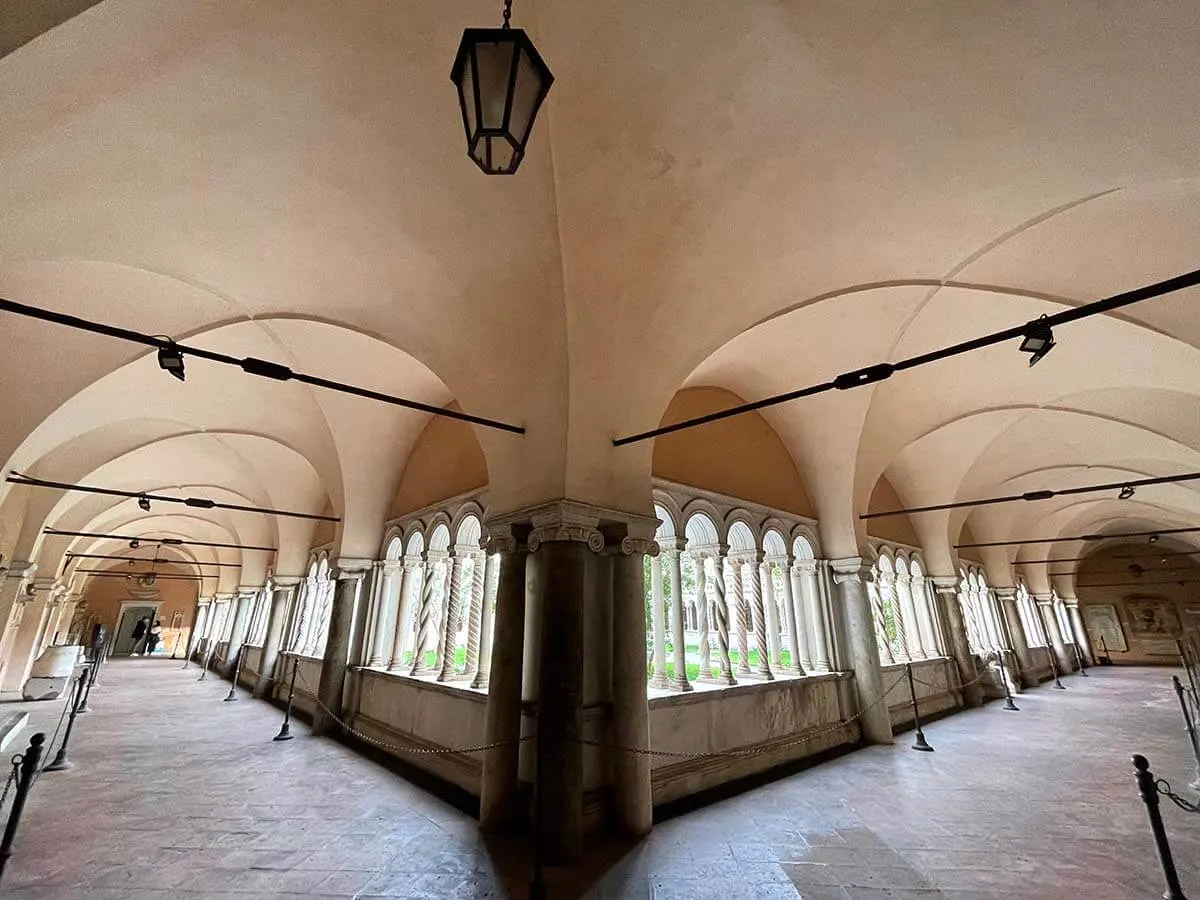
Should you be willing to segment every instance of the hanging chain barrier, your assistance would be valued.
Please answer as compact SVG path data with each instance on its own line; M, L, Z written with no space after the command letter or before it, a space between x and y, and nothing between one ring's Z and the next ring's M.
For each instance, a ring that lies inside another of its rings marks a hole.
M1200 815L1200 804L1194 803L1175 793L1166 779L1161 778L1157 778L1154 783L1156 791L1160 795L1169 799L1178 807L1184 811L1190 813Z
M914 675L913 681L923 686L945 692L959 691L979 683L987 676L990 666L985 666L982 672L977 672L976 677L969 681L959 684L939 684L922 680Z
M535 735L527 735L515 740L498 741L473 747L459 748L421 748L385 742L365 734L351 726L326 706L319 698L316 691L307 681L304 675L297 670L299 679L316 704L348 733L364 742L390 752L426 756L441 756L457 754L483 752L505 746L524 743L533 739Z
M884 702L894 689L907 679L902 673L877 699L849 717L815 731L806 733L766 747L710 752L701 751L695 752L670 751L622 745L582 738L571 741L581 745L652 757L665 757L683 759L700 759L704 758L729 759L752 757L811 742L844 729ZM298 677L316 704L348 733L369 744L390 752L428 756L438 756L489 751L500 747L525 743L535 738L537 734L530 734L514 740L498 741L468 748L419 748L381 741L353 728L331 710L317 697L317 693L301 672Z
M3 809L12 787L19 775L23 758L22 754L15 754L12 758L12 768L3 790L0 794L0 810Z

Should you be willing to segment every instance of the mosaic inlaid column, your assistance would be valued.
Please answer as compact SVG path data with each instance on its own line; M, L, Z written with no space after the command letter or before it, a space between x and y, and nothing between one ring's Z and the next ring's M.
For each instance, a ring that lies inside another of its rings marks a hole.
M390 662L399 604L399 585L403 572L403 565L400 561L387 560L374 563L376 570L380 572L380 579L369 656L366 664L370 667L384 667Z
M753 562L746 564L745 568L749 570L751 590L751 605L754 621L758 659L758 663L754 670L755 676L768 680L775 680L770 665L770 650L768 642L768 627L762 592L762 588L757 565L757 559Z
M674 546L662 546L661 552L667 563L670 589L674 674L671 678L671 689L683 692L691 691L692 687L687 677L686 656L686 632L683 611L681 559L681 552L676 539L665 539L674 542Z
M481 611L479 659L476 672L470 685L474 689L484 689L488 687L492 660L494 621L493 607L496 601L501 560L499 554L493 553L486 557L483 598Z
M649 683L650 688L664 689L670 686L666 662L666 614L663 587L663 571L661 559L657 553L650 559L652 648L653 675Z
M767 626L767 637L771 666L777 669L782 669L781 636L779 613L770 566L765 562L760 562L758 566L758 573L761 584L762 598Z
M739 658L737 668L738 674L747 675L751 674L749 660L750 634L752 630L752 621L749 607L745 594L743 560L738 556L730 556L727 563L731 568L734 605L737 622L737 634Z
M783 593L783 603L785 619L788 632L788 640L791 663L783 670L790 674L806 674L807 668L811 663L806 646L802 651L802 644L806 644L807 640L802 640L800 620L797 616L790 567L781 566ZM773 570L769 572L769 577L773 578Z

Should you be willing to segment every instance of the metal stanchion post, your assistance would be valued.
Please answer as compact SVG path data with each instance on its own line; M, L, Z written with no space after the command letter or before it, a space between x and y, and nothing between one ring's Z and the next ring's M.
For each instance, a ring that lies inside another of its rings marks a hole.
M44 733L39 732L32 735L28 748L22 756L14 757L14 776L16 783L16 791L9 817L0 846L0 878L2 878L7 862L12 854L12 846L28 794L36 777L45 739Z
M290 721L294 699L299 657L293 657L293 664L287 701L285 712L285 717L279 732L273 739L275 741L286 741L294 738L290 731Z
M1005 703L1002 709L1009 711L1020 711L1014 701L1004 664L1003 651L998 651L997 656L997 661L1000 678L1005 691Z
M240 650L238 654L232 677L232 681L228 695L224 699L225 702L235 701L238 699L236 695L236 690L240 676L242 666L245 655L244 650Z
M1077 643L1072 645L1075 653L1080 674L1084 677L1090 677L1088 674L1084 658L1078 644Z
M90 697L90 691L94 682L94 677L92 677L93 670L98 663L93 661L84 672L88 676L85 691L81 705L75 709L77 714L83 714L91 712L90 708L88 704Z
M1066 689L1062 683L1059 676L1059 672L1053 647L1047 649L1053 674L1054 688L1062 690Z
M1196 778L1189 784L1189 788L1195 791L1200 791L1200 738L1197 734L1196 723L1193 718L1188 699L1185 695L1185 689L1177 676L1172 676L1172 680L1183 714L1186 729L1192 749L1196 767Z
M933 752L934 748L927 743L923 732L919 714L918 702L915 690L915 683L913 677L911 663L904 663L910 690L911 705L913 711L915 731L915 740L911 748L916 751Z
M541 810L543 762L543 744L539 719L537 732L535 736L535 776L533 814L533 871L528 900L546 900L546 888L544 878L543 855L543 822Z
M1099 661L1100 665L1111 665L1112 661L1105 643L1103 635L1099 635L1099 641L1101 650L1101 654L1098 661Z
M1176 642L1177 648L1183 667L1188 678L1193 697L1195 697L1200 701L1200 692L1198 692L1198 687L1195 673L1192 666L1191 666L1182 641L1177 639Z
M1187 900L1182 890L1161 816L1157 790L1154 776L1148 769L1148 760L1140 754L1132 756L1132 762L1135 769L1135 776L1141 797L1146 805L1158 855L1166 883L1166 888L1162 896L1166 900Z
M44 767L43 771L50 772L69 770L73 766L68 757L68 747L79 708L82 704L87 672L81 673L76 682L73 698L67 698L71 705L67 726L60 746L52 762Z
M202 672L197 681L205 681L212 659L215 646L215 642L211 642L207 650L206 657L202 664Z

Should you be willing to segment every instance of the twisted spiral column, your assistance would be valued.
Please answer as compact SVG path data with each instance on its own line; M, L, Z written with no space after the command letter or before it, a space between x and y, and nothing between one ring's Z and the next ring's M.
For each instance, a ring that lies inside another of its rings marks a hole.
M462 597L465 562L465 556L456 552L451 565L450 589L445 606L446 613L443 620L444 636L441 642L442 650L440 659L435 664L439 669L436 681L447 681L455 672L455 653L457 645L457 633L459 629L462 612Z
M699 663L698 679L703 680L712 680L711 657L711 650L709 638L710 626L708 612L708 574L704 559L698 556L694 558L698 571L696 600L697 604L699 639L698 643Z
M417 634L414 643L414 653L412 666L409 675L416 675L427 674L430 670L424 663L424 657L426 645L431 627L434 587L437 580L437 564L433 562L427 562L423 580L421 598L418 614Z
M725 558L717 557L713 559L715 569L713 586L715 595L712 608L716 629L720 670L718 678L719 682L728 685L737 684L733 676L729 652L729 621L724 566Z
M774 676L771 670L769 658L770 652L768 643L766 614L762 594L761 581L754 566L750 581L752 590L751 598L759 662L754 674L766 680L774 680Z
M733 572L733 584L734 602L738 623L738 643L739 657L738 670L739 674L751 674L751 669L749 663L749 636L752 629L749 606L745 597L743 574L743 564L741 560L736 558L731 561Z
M472 578L468 619L467 644L464 674L471 679L476 675L479 655L480 634L484 589L484 553L476 552L469 555L472 562Z
M470 686L476 689L486 689L489 684L492 659L492 650L494 626L494 615L493 608L497 595L501 558L499 553L494 553L486 557L483 595L481 606L481 621L479 631L479 655L477 668Z

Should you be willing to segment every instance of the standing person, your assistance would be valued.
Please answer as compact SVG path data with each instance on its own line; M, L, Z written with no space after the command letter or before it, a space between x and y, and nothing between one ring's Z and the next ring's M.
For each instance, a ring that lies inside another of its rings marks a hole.
M148 656L153 655L162 637L162 629L161 622L156 619L152 627L149 629L146 640L146 649L144 655Z
M132 633L135 643L131 652L132 656L142 655L146 645L150 628L150 621L149 617L141 617L136 623Z

